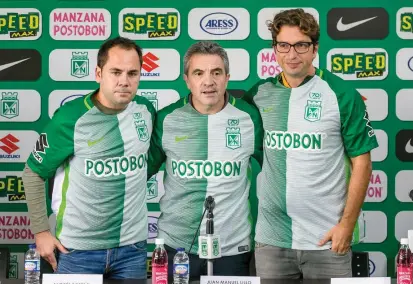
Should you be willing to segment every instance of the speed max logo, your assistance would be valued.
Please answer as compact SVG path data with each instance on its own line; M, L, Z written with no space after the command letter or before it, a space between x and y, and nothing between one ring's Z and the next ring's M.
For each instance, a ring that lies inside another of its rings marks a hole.
M413 7L404 7L400 9L399 9L396 16L396 31L399 37L403 39L413 39Z
M362 48L358 49L346 48L341 49L333 49L328 52L327 57L327 67L331 72L345 80L382 80L387 77L388 71L388 54L384 49L378 48Z
M175 9L164 8L158 9L137 9L127 8L120 11L119 24L119 34L122 36L128 37L132 39L143 39L150 40L154 39L169 40L175 39L179 36L180 30L180 21L179 12Z
M0 9L0 40L21 39L34 40L39 38L41 34L41 15L39 11L35 9Z

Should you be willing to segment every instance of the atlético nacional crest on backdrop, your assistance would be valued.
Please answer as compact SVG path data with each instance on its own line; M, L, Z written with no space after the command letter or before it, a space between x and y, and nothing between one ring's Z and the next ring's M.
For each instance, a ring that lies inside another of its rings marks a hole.
M142 92L141 95L150 101L153 105L156 111L158 111L158 105L157 92Z
M15 92L11 93L7 92L7 93L3 94L1 99L0 100L1 104L0 107L0 115L9 119L16 117L19 115L19 101L17 97L19 93Z
M239 119L228 119L228 126L230 126L226 128L226 147L227 147L234 150L241 147L241 135L239 126Z
M158 197L158 182L156 178L156 175L153 175L147 182L147 200L150 200L155 198Z
M82 78L88 76L89 74L89 65L88 52L72 52L71 67L71 75L78 78Z
M142 118L142 114L140 113L135 113L133 114L135 127L140 141L145 142L149 139L149 134L146 123L144 119L140 119Z

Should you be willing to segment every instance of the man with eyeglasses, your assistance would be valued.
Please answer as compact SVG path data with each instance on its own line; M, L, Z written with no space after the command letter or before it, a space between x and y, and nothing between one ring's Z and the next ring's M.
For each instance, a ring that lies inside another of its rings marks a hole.
M364 234L364 223L361 211L372 169L370 151L378 146L374 131L371 127L366 108L360 95L351 85L324 69L318 69L311 65L318 51L319 25L313 16L301 9L290 9L277 14L268 26L272 34L276 58L283 71L276 77L260 81L247 92L244 98L259 109L264 124L264 159L262 169L257 181L257 191L259 200L255 251L257 275L263 278L316 278L351 277L351 245L360 241Z

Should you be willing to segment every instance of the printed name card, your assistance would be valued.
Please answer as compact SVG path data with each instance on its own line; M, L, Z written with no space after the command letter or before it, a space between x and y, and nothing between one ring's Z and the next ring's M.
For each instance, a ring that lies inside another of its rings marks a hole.
M391 282L391 278L389 277L358 277L354 278L332 278L331 280L331 284L390 284Z
M43 274L43 279L42 283L45 284L102 284L103 282L103 275L101 274Z
M201 279L200 284L260 284L260 277L245 277L225 276L201 276Z

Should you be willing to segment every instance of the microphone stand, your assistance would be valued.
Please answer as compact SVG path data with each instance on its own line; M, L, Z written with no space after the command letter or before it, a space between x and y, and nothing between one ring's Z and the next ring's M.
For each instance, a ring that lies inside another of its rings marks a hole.
M214 232L213 209L211 205L212 204L209 204L208 209L206 227L206 233L208 238L212 240ZM209 276L213 276L213 259L208 259L207 262L207 275Z
M205 209L198 227L197 231L194 236L189 252L190 252L196 236L198 232L205 214L207 211L206 230L206 236L204 235L198 237L199 246L198 251L200 259L207 259L207 275L212 277L213 273L213 260L216 258L221 257L220 243L219 239L219 235L214 236L214 224L213 217L214 219L213 211L215 204L214 198L212 196L208 196L203 204ZM216 250L214 250L214 238L216 242Z

